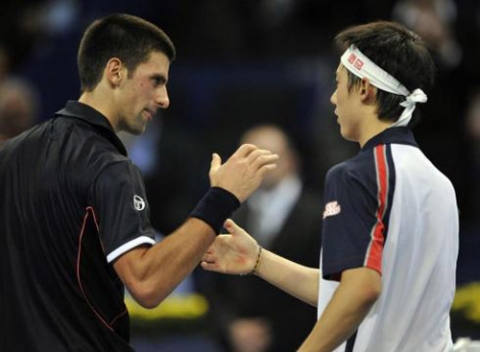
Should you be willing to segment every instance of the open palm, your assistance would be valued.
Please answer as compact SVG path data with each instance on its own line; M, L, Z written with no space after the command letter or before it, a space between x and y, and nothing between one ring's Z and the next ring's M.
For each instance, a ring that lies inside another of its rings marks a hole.
M225 227L231 234L223 234L218 236L215 241L206 252L202 260L201 265L205 270L218 272L226 274L241 275L250 273L255 265L258 252L258 245L254 239L244 230L236 224L233 220L230 219L225 222Z

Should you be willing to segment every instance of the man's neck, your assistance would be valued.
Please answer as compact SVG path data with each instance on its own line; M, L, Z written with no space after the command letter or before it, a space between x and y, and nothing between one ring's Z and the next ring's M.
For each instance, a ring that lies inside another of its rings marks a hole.
M102 93L100 88L96 88L96 89L90 92L83 92L78 100L79 102L89 106L93 108L99 112L107 118L115 131L118 129L118 121L114 118L115 114L111 108L113 105L110 101L111 97L109 97Z
M378 122L368 126L364 131L359 141L360 147L363 147L370 139L386 130L388 128L392 125L392 121L384 121L378 120Z

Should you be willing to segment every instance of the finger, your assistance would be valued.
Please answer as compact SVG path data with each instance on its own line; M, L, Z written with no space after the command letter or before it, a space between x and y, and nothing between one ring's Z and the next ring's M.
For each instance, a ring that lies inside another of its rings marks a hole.
M254 170L258 170L265 166L272 165L276 165L276 161L278 161L280 155L276 154L266 153L267 154L262 154L252 161L252 167Z
M234 223L232 219L227 219L224 223L224 228L230 233L229 229L232 227L232 223Z
M214 251L214 245L212 245L214 244L210 245L207 249L204 254L212 254Z
M201 262L200 265L203 269L210 271L212 270L211 268L211 264L210 264L206 262Z
M261 178L262 177L268 172L272 170L277 168L277 165L275 164L266 164L268 165L264 165L258 170L258 174Z
M267 155L272 153L268 150L262 149L257 149L252 151L246 156L249 164L251 164L255 162L255 160L256 160L263 155Z
M210 263L202 261L200 264L203 269L209 271L216 271L217 267L218 268L216 264L212 263Z
M220 168L221 164L222 161L220 156L216 153L213 153L212 156L211 164L210 165L210 173L215 172Z
M261 160L266 157L272 156L276 156L278 159L278 155L273 153L269 150L263 149L258 149L254 151L253 151L249 154L247 158L248 162L253 163L260 159Z
M211 254L204 254L203 259L202 257L202 261L206 262L211 263L215 262L217 258L215 255Z
M246 157L250 155L253 152L259 149L258 148L258 147L252 144L243 144L237 149L233 155L234 155L237 157Z
M228 219L225 223L226 228L229 232L230 234L234 236L238 234L242 231L244 231L243 228L242 228L235 223L232 219Z

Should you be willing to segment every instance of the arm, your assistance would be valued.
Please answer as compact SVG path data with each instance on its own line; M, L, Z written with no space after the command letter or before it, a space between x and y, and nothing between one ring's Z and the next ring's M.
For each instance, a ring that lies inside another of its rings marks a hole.
M238 274L242 275L250 273L255 267L255 274L275 286L303 301L312 305L316 306L318 297L319 269L309 268L293 262L264 249L263 248L258 258L259 248L255 240L231 220L227 220L225 224L226 229L232 234L226 235L218 236L214 243L209 249L205 255L201 264L204 269L229 274ZM257 257L259 261L257 265Z
M315 268L311 268L301 265L279 256L267 250L262 250L262 255L257 269L255 274L275 286L289 294L313 306L317 306L319 285L319 270Z
M211 223L192 216L179 228L159 243L151 247L138 247L127 252L118 258L112 265L134 298L144 307L156 307L198 264L205 251L215 239L216 232ZM260 184L266 172L274 168L274 163L279 157L265 150L260 150L252 145L242 145L223 165L219 156L214 154L209 174L212 187L220 187L234 195L240 201L244 201ZM222 201L218 201L215 208L222 205Z
M364 267L352 269L343 271L340 283L334 295L312 331L298 351L305 352L311 351L320 352L325 352L332 351L345 341L353 334L365 317L381 293L381 276L377 271Z
M137 247L124 254L115 261L113 265L115 270L135 300L145 308L152 308L161 303L190 272L196 267L204 252L215 238L215 232L211 227L201 220L194 218L190 218L179 228L152 247Z

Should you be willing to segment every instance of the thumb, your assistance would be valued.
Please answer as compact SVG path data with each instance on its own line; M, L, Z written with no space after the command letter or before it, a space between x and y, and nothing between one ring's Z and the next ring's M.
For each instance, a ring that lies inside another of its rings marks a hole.
M231 219L227 219L225 222L224 226L227 231L233 236L235 236L239 234L243 229L239 226Z
M213 153L210 167L210 173L214 173L220 168L221 164L221 158L217 153Z

